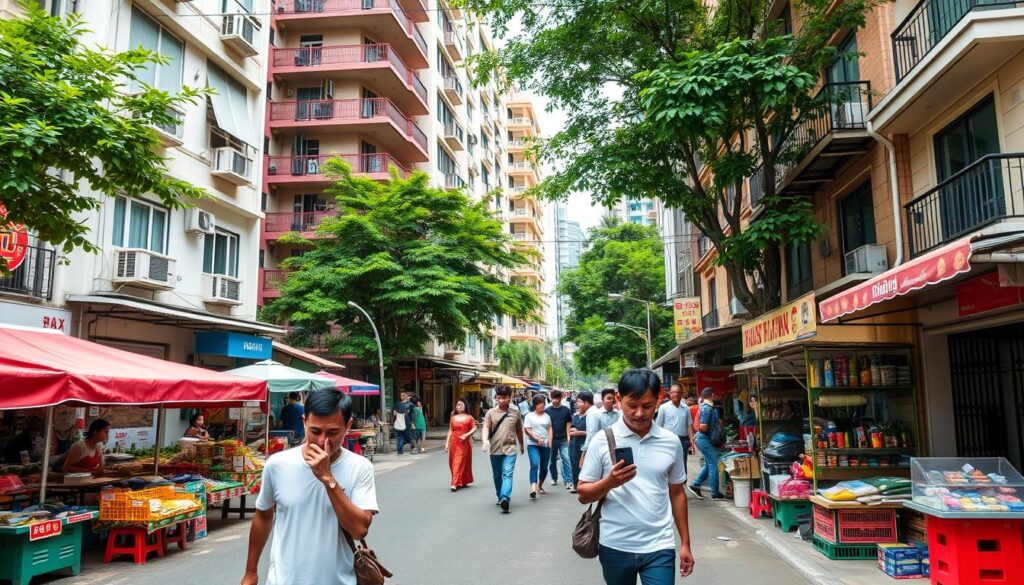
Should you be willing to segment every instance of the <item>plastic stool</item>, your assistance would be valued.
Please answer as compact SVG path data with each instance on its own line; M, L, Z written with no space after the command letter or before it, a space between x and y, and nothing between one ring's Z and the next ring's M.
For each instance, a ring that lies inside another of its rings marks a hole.
M151 535L148 534L146 529L142 527L121 527L110 529L108 536L104 559L104 563L110 563L114 555L132 555L135 564L144 564L147 560L149 553L156 552L159 556L163 556L164 543L162 530L158 531ZM118 545L117 541L120 536L131 540L131 544ZM154 536L154 543L149 542L149 536Z
M750 505L750 512L752 517L756 519L765 518L772 518L773 514L772 509L772 503L766 491L754 490L752 494Z
M174 525L163 528L163 541L164 545L163 550L166 551L169 546L175 542L178 546L179 550L186 550L187 544L187 537L188 531L187 529L188 521L184 521Z

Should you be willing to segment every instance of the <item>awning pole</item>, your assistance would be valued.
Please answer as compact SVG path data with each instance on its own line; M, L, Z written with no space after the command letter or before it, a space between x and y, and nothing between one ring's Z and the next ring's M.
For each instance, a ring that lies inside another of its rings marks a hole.
M40 484L39 499L41 505L45 500L50 461L50 451L52 446L53 424L53 416L54 406L46 407L46 417L45 430L46 436L43 457L43 466Z
M154 460L154 475L159 475L160 455L163 445L164 422L165 412L164 407L160 406L157 410L156 433L156 440Z
M269 459L270 453L269 439L270 433L270 429L271 423L270 421L271 411L270 394L268 389L267 398L267 411L265 417L265 456Z

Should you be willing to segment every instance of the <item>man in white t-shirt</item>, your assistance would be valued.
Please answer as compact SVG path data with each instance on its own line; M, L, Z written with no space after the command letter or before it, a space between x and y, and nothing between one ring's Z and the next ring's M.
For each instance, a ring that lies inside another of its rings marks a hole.
M601 511L599 556L605 581L608 585L635 584L638 577L643 585L670 585L674 583L675 553L675 533L679 534L679 574L685 578L692 572L694 563L690 546L685 485L686 477L680 440L675 434L652 423L661 387L659 377L649 369L630 369L619 380L618 390L622 419L611 426L617 450L629 449L634 465L619 457L613 466L606 432L593 436L579 476L579 502L587 504L606 498Z
M683 400L681 385L673 384L669 392L669 401L665 402L658 408L655 420L655 424L671 432L679 437L682 447L684 469L686 469L688 455L694 442L694 429L689 407Z
M305 402L305 441L301 446L270 456L265 467L250 533L247 565L241 585L256 585L258 581L258 564L272 529L274 535L267 581L268 585L356 585L352 550L345 533L355 540L365 538L373 516L378 510L372 464L364 458L341 448L352 423L352 403L349 397L335 390L318 390L310 393Z

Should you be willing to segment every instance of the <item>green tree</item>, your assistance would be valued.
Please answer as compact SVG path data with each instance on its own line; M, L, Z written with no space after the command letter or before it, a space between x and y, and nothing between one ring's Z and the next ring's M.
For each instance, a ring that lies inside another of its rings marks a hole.
M201 93L185 87L175 95L142 85L140 92L129 95L124 84L136 82L140 71L167 60L142 48L119 53L88 48L78 41L84 30L80 14L74 14L65 19L48 16L35 2L20 1L23 17L0 21L0 204L6 208L8 222L23 223L45 241L62 245L65 254L78 247L92 252L99 249L89 241L87 224L81 221L81 213L97 209L102 201L92 193L109 196L121 193L133 196L153 194L169 207L179 207L192 199L204 196L204 192L185 181L168 176L164 160L157 152L160 143L152 126L173 124L168 108L194 100Z
M281 266L292 271L281 287L282 296L265 307L264 316L293 324L295 341L318 344L337 354L355 354L375 364L378 356L372 330L347 303L353 301L368 311L379 330L386 362L420 353L430 338L446 344L463 345L468 333L484 334L498 314L526 320L537 311L541 303L532 289L506 283L493 272L511 270L527 262L527 257L510 249L510 237L485 202L475 202L462 191L433 188L426 173L415 172L408 178L401 178L393 167L390 180L383 183L353 175L351 168L338 158L325 162L323 171L336 182L324 192L335 200L338 215L324 220L317 228L317 239L307 240L297 233L283 235L281 242L311 246L304 255L286 259Z
M544 197L560 199L575 191L591 191L595 200L608 206L624 197L659 197L667 206L680 208L720 252L717 261L727 269L734 293L753 314L760 314L780 303L781 279L780 243L803 243L818 235L809 204L776 195L775 166L796 159L807 145L800 140L785 140L838 96L827 92L816 99L810 97L823 69L836 55L830 43L840 31L862 27L865 13L877 0L796 0L792 11L805 17L795 35L787 35L769 17L767 0L724 0L711 6L697 0L648 0L640 2L585 0L551 6L531 0L462 0L469 8L486 14L497 31L507 31L509 22L518 16L523 27L499 52L477 55L471 62L479 82L501 73L511 82L547 97L551 105L568 113L566 128L536 146L541 158L564 163L536 189ZM729 195L736 183L749 179L764 161L762 211L746 229L740 229L741 198ZM710 167L712 180L701 174L702 166ZM751 144L742 139L748 134L755 136Z
M566 320L566 334L563 341L574 343L577 347L574 357L581 374L593 374L608 371L613 359L622 359L632 366L646 366L646 345L635 333L621 328L606 328L605 322L617 322L647 330L646 309L642 303L611 300L608 293L621 293L635 298L653 301L651 319L655 357L675 346L671 312L658 302L665 298L664 245L655 227L629 223L623 224L612 222L612 227L596 227L588 235L588 248L582 255L578 267L563 273L558 292L567 297L570 313Z
M545 372L545 365L547 358L547 349L544 343L536 341L520 340L513 340L507 341L501 340L496 351L501 372L514 376L523 376L535 378Z

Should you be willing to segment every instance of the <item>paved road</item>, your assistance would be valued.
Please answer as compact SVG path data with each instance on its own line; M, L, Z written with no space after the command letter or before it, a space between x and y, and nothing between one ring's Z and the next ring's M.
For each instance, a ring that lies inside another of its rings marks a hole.
M570 533L583 509L563 487L547 488L549 494L531 502L528 498L528 464L525 457L518 460L511 514L502 515L494 503L489 464L478 450L474 455L474 473L478 483L454 494L450 493L446 454L439 452L417 455L381 457L376 464L379 503L383 512L373 521L369 542L395 576L390 585L507 585L525 583L541 585L595 585L601 583L598 561L579 559L570 548ZM221 585L237 583L244 568L248 521L211 519L210 536L181 554L173 548L166 557L137 568L126 560L103 565L92 552L80 577L32 581L54 583L158 585ZM800 585L808 582L720 508L731 504L691 501L691 523L696 561L695 573L686 583L756 583L760 585Z

